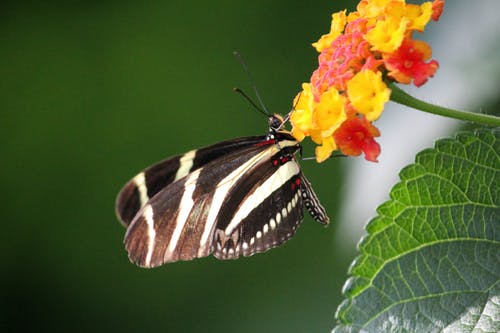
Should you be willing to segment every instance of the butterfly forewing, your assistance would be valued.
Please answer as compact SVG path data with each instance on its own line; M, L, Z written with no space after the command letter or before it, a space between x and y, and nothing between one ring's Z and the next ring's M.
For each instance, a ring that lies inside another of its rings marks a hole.
M119 219L122 224L127 227L136 215L140 208L144 206L148 200L164 188L175 181L185 176L191 172L220 157L249 146L256 144L265 140L266 136L254 136L225 141L169 158L155 164L147 168L138 174L125 185L117 196L116 205L116 212Z

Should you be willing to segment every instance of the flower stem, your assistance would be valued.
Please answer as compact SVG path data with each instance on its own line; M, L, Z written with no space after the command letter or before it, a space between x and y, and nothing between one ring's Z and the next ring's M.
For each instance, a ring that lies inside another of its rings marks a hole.
M418 99L408 94L401 89L394 83L390 83L389 87L392 91L390 99L394 102L426 112L451 118L482 124L488 126L500 126L500 117L490 115L461 111L447 108L431 104Z

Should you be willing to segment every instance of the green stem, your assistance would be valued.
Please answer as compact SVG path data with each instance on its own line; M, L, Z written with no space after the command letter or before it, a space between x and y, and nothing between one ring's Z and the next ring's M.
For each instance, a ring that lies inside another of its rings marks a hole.
M456 119L482 124L488 126L500 126L500 117L490 115L461 111L447 108L431 104L418 99L408 94L402 90L394 83L390 83L389 87L392 91L390 99L394 102L426 112Z

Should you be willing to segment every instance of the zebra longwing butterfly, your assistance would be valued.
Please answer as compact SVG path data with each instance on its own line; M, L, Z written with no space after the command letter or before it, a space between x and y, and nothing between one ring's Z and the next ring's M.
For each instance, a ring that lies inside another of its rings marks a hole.
M203 257L212 254L219 259L233 259L258 253L280 245L292 237L303 218L303 208L307 209L314 220L326 225L330 221L309 182L301 171L294 154L301 149L299 142L287 132L280 130L284 120L276 115L270 117L268 135L247 137L225 141L164 160L145 169L126 184L117 196L116 209L118 218L127 229L124 242L131 261L142 267L154 267L166 263Z

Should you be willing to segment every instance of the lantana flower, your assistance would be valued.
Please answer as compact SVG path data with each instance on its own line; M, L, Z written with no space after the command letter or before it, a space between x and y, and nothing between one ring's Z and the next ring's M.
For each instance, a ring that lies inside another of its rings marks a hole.
M376 162L380 151L380 146L375 140L381 133L372 123L381 116L385 105L390 99L391 91L386 83L391 82L420 86L433 76L439 66L437 61L431 60L432 50L428 44L412 37L414 31L422 32L430 20L438 21L443 8L444 0L436 0L419 5L407 4L405 0L361 0L355 12L347 14L345 10L332 15L331 30L312 45L319 52L318 67L312 74L309 82L302 85L302 90L294 99L294 108L290 116L292 127L292 135L301 142L308 135L318 146L316 150L316 158L319 163L325 160L336 150L340 150L344 155L357 156L363 153L367 160Z

